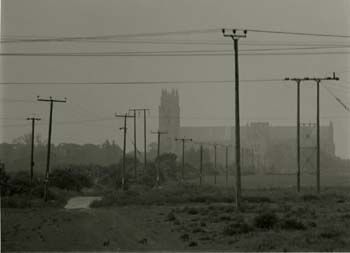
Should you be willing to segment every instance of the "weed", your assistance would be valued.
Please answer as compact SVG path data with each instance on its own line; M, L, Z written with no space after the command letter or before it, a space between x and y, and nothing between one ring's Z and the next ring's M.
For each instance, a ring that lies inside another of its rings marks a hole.
M252 231L253 229L250 225L243 221L238 221L233 223L232 223L225 226L223 232L223 234L227 236L231 236L237 234L248 233Z
M206 231L201 228L197 227L196 229L195 227L192 231L192 233L199 233L204 232Z
M208 241L206 240L211 240L211 238L207 236L199 238L199 240Z
M189 236L188 234L183 234L179 237L184 241L188 241L190 237Z
M270 229L274 227L277 224L278 220L278 216L274 213L266 213L268 212L257 215L254 219L254 223L255 227L263 229Z
M267 197L259 196L245 196L247 197L243 197L243 201L245 201L251 203L272 203L271 199Z
M337 229L333 227L325 229L319 233L319 235L321 238L332 239L339 237L341 234L341 232Z
M176 219L176 217L172 211L168 213L167 217L167 221L175 221Z
M223 214L225 215L220 216L219 219L219 220L224 221L230 221L231 219L231 217L227 215Z
M303 200L306 201L312 201L319 200L319 197L314 195L308 194L304 194L302 197Z
M198 245L198 243L194 241L192 241L189 243L189 247L197 247Z
M194 215L198 214L198 210L195 208L189 208L187 212L189 214Z
M296 219L290 218L288 218L281 221L281 227L282 229L291 230L305 230L306 228L306 226L300 221Z

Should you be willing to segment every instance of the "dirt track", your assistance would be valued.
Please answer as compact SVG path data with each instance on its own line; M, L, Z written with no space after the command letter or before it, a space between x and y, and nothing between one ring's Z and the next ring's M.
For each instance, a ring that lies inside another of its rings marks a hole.
M163 221L165 216L169 210L169 207L157 207L157 209L143 206L144 207L128 207L79 210L49 209L2 209L2 251L91 251L102 250L106 251L125 250L140 250L144 249L161 250L181 250L184 246L176 232L171 232L171 227Z

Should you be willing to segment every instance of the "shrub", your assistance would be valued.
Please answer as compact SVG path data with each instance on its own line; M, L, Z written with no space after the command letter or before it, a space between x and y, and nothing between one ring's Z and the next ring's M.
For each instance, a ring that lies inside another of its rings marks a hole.
M198 210L195 208L189 208L188 213L189 214L194 215L198 214Z
M333 227L329 228L328 228L320 232L319 235L322 238L331 239L339 237L341 234L341 232L337 229Z
M173 212L170 212L167 217L168 222L169 221L173 221L176 220L176 217Z
M6 172L3 166L0 166L0 182L1 192L1 196L2 196L6 195L9 189L8 180L9 180L9 176Z
M312 201L319 200L319 197L314 195L308 194L306 194L302 196L302 199L305 201Z
M243 201L245 201L251 203L270 203L272 202L270 198L261 196L245 196L247 197L243 197Z
M50 178L50 185L63 189L80 191L82 188L87 187L91 187L92 185L92 180L86 174L82 174L81 172L70 169L56 169L51 173Z
M265 212L256 216L254 219L254 223L255 227L263 229L270 229L274 227L277 224L278 220L278 216L274 213L269 212Z
M222 215L218 218L222 221L227 221L231 220L231 217L225 214L223 215Z
M20 196L10 196L12 197L7 196L1 198L1 204L2 208L27 208L32 207L32 203L31 202L28 198Z
M198 246L198 243L194 241L192 241L189 243L189 247L194 247Z
M288 218L286 219L284 219L281 223L281 227L282 229L291 230L305 230L306 228L306 226L300 221L296 219Z
M247 233L252 231L253 229L252 227L243 220L239 221L237 221L233 223L229 224L224 227L223 234L227 236L231 236L237 234Z
M190 237L189 236L188 234L183 234L179 237L183 240L186 241L188 241Z
M36 176L33 178L32 185L30 182L30 176L29 172L23 171L21 171L11 175L8 179L6 189L5 195L9 195L10 196L19 194L20 195L28 195L30 194L34 196L41 197L42 195L42 189L43 185L41 181L40 177Z

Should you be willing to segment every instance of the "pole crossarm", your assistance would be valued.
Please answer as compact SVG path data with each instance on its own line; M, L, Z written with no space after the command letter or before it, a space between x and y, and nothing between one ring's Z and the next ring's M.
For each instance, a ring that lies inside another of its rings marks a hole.
M33 117L27 117L26 120L30 120L39 121L41 120L41 118Z
M189 142L194 141L190 138L175 138L175 141L186 141L184 142L189 141L191 141Z
M67 102L67 98L64 98L64 100L60 99L54 99L50 96L49 98L40 98L40 96L37 96L37 101L50 102L56 102L65 103Z
M222 31L224 37L229 37L233 39L246 38L247 36L247 30L243 30L243 31L243 35L242 33L239 34L238 32L242 32L242 31L238 31L237 29L227 29L223 28Z
M168 132L164 131L153 131L150 133L155 134L168 134Z

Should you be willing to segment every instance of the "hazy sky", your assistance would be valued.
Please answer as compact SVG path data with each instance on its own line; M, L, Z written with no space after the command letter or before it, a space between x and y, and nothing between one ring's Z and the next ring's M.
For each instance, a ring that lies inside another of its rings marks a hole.
M350 34L350 1L330 0L245 0L239 1L189 0L47 0L2 0L2 39L18 37L29 38L37 37L96 36L223 28L236 28L338 34ZM1 85L1 107L0 111L1 141L10 141L16 137L30 132L30 123L23 119L34 114L43 118L37 130L46 140L49 103L35 102L37 94L43 97L68 98L67 104L54 104L53 142L101 143L106 139L114 139L120 144L122 140L122 134L119 129L122 125L122 120L113 118L115 112L122 113L133 107L146 107L151 109L148 125L149 130L156 130L158 126L157 118L161 87L178 88L180 94L181 124L186 126L207 125L234 125L234 93L233 84L213 83L203 84L151 85L108 85L104 84L87 85ZM4 82L115 82L152 81L233 80L233 56L207 56L63 57L33 57L1 56L1 77ZM298 77L331 75L334 70L341 78L340 82L330 82L324 84L337 96L350 106L350 73L349 54L325 54L288 55L240 56L240 76L242 80L263 79L282 79L287 76ZM107 52L201 50L232 50L231 42L218 31L200 34L144 37L130 37L131 43L56 42L18 43L2 43L2 52ZM255 121L268 121L273 125L296 125L296 95L295 84L282 82L241 82L241 112L242 124ZM337 155L350 158L350 114L322 87L321 92L321 125L328 124L331 119L334 124ZM323 43L349 45L350 38L310 37L255 33L251 32L246 39L240 40L240 50L255 49L249 43L265 43L265 48L277 48L276 43L288 43L302 45ZM305 83L302 88L302 122L315 122L316 92L314 83ZM155 43L171 41L223 42L229 44L183 44ZM307 52L350 52L345 48L317 50L303 50ZM141 138L142 122L140 117L138 130ZM130 119L130 138L132 137L132 123ZM148 135L152 142L155 136ZM129 138L128 147L132 146Z

